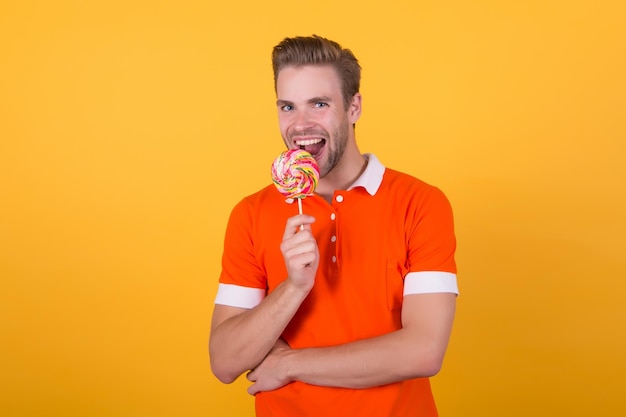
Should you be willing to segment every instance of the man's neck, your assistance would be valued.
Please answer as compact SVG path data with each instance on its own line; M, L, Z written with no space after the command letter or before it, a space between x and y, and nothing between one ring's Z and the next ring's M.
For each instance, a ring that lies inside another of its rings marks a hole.
M316 192L319 195L323 197L326 201L331 202L333 194L337 190L344 190L351 186L356 181L366 168L367 164L366 158L357 150L350 155L344 155L344 157L327 175L320 179Z

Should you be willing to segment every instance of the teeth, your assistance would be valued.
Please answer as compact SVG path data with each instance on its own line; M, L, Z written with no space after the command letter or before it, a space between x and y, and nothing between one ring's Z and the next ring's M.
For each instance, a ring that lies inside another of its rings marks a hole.
M295 141L296 145L301 146L311 145L316 144L322 142L322 139L311 139L309 140L305 140Z

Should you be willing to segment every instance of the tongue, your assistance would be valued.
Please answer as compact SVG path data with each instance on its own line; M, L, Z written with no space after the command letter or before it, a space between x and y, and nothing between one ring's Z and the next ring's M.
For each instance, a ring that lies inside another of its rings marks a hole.
M304 150L305 150L315 157L321 150L325 143L324 141L321 142L316 144L310 145L306 145L304 146Z

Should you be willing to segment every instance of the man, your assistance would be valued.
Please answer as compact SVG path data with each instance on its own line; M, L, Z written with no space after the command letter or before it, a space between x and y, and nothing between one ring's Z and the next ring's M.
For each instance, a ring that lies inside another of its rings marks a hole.
M335 42L317 36L286 38L273 49L273 66L280 130L287 148L304 148L317 160L321 175L315 195L304 199L305 214L293 215L298 210L271 185L242 200L233 210L226 233L221 277L212 321L210 355L212 370L221 381L229 384L246 371L258 416L437 416L428 378L439 371L451 332L457 292L454 237L451 207L440 190L408 175L384 167L373 154L361 155L355 140L355 124L361 115L360 66L352 53Z

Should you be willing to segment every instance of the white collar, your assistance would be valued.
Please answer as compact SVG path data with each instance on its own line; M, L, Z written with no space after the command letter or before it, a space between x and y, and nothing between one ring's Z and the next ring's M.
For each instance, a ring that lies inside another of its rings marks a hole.
M372 196L374 196L378 190L382 182L385 168L373 154L367 153L363 155L367 159L367 164L365 169L359 177L348 189L349 190L358 187L363 187Z

